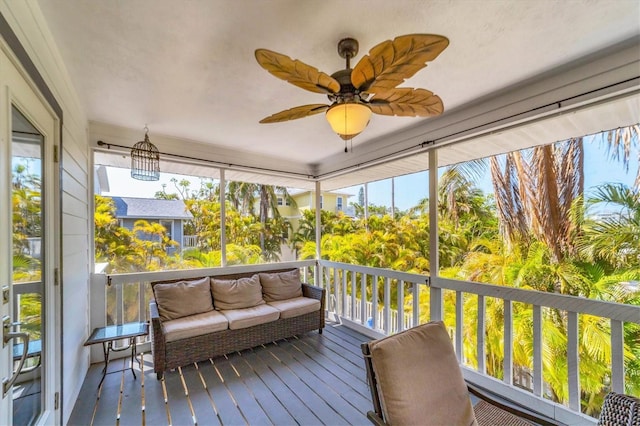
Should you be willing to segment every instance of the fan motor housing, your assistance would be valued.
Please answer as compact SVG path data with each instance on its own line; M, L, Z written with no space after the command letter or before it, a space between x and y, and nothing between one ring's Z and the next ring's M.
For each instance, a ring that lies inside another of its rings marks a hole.
M351 101L361 101L365 100L360 97L360 92L352 85L351 78L352 69L344 69L336 72L331 75L340 85L340 91L337 93L328 95L329 100L332 102L336 102L341 103Z

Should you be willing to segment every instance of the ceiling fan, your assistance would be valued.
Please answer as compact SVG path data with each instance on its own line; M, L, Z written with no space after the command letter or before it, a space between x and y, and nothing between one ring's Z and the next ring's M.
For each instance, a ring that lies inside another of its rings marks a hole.
M312 104L299 106L276 113L261 120L260 123L274 123L302 118L326 111L326 117L333 130L345 141L353 138L365 129L372 113L394 116L434 116L443 113L442 99L425 89L397 88L397 86L426 66L428 62L434 60L450 43L446 37L429 34L409 34L385 41L375 46L351 69L350 61L358 52L358 41L352 38L342 39L338 44L338 54L346 60L346 68L329 75L300 61L266 49L256 49L255 54L257 61L262 67L275 76L301 88L317 93L326 94L331 104Z

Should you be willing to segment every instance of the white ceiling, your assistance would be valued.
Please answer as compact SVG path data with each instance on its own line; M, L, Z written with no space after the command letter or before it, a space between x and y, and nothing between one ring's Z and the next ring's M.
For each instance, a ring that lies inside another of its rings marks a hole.
M408 33L431 33L447 36L451 44L439 57L402 86L429 88L443 99L446 115L493 94L584 57L640 35L640 2L636 0L521 0L517 1L395 0L304 0L192 0L188 1L162 0L95 1L85 0L42 0L38 1L90 121L134 130L141 138L143 125L148 124L152 141L156 135L197 142L193 145L233 154L237 164L300 172L320 167L329 170L332 163L357 163L359 156L394 141L393 135L427 124L434 119L373 116L367 129L354 140L354 153L345 154L343 141L333 134L323 114L284 123L258 124L259 120L271 114L298 105L327 102L326 97L297 88L269 74L255 62L254 49L267 48L298 59L330 74L345 67L335 48L339 40L347 35L361 42L358 59L377 43Z

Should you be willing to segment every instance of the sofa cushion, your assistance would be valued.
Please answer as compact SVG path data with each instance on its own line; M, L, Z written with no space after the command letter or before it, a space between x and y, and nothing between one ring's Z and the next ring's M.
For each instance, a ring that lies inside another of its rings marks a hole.
M167 321L176 319L213 310L213 306L211 298L209 276L201 279L188 281L182 281L170 283L158 283L153 286L154 295L157 305L161 321Z
M203 313L180 318L165 322L162 324L166 342L178 341L187 338L211 333L228 329L228 322L225 316L214 310Z
M291 271L275 273L260 273L259 275L263 293L264 300L268 302L285 300L303 296L299 272L297 269Z
M268 305L273 307L280 311L280 318L284 319L298 316L312 312L315 312L320 310L321 305L319 300L305 297L295 297L297 298L279 301L268 302Z
M233 280L222 280L211 278L211 291L213 295L213 303L216 310L226 310L248 308L264 304L265 302L262 297L262 288L257 274L250 277L241 278Z
M475 418L464 379L448 334L442 321L423 324L400 333L369 343L372 359L372 366L378 381L380 398L385 421L391 424L413 424L418 419L428 419L428 424L439 425L476 425Z
M280 313L277 309L268 305L264 304L262 305L242 309L224 310L220 311L228 320L230 329L240 329L278 320Z

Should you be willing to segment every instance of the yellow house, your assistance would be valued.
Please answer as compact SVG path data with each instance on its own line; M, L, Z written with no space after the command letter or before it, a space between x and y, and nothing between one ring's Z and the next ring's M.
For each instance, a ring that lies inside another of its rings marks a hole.
M304 210L316 209L315 196L315 191L303 190L293 190L289 192L294 201L295 199L296 207L290 204L282 197L278 197L278 210L281 216L287 218L290 222L294 231L298 228L299 220L302 216ZM329 211L337 214L341 212L348 216L354 216L353 208L348 206L348 199L354 195L343 192L329 191L322 191L320 198L320 210Z

